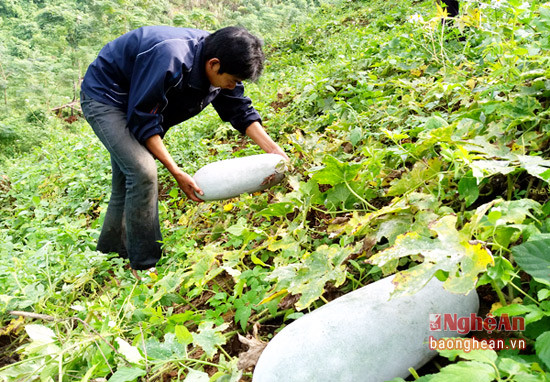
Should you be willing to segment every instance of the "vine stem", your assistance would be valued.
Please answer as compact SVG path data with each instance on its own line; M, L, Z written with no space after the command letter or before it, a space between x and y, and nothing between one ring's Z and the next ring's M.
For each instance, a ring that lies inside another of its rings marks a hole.
M143 331L142 323L140 321L139 325L142 343L144 355L145 365L146 374L145 379L146 382L149 382L149 376L148 378L149 370L148 359L147 348L145 343L145 339Z
M513 193L515 186L515 185L510 174L508 174L507 177L507 201L513 200L512 199Z
M361 201L365 205L373 210L376 210L376 207L375 207L369 203L363 198L355 192L349 184L347 180L344 180L344 182L347 187L351 193Z
M520 288L512 282L511 282L507 285L510 285L517 290L526 297L533 301L537 306L540 306L540 303L528 294L525 292Z
M507 301L502 291L498 286L495 280L491 280L491 284L493 288L497 294L500 303L504 306L508 305Z
M42 314L38 314L30 312L18 311L11 311L8 313L15 316L19 316L55 322L61 322L70 320L74 320L79 322L85 327L92 332L115 352L115 354L119 355L128 366L130 366L130 364L122 354L108 341L98 332L85 321L77 317L69 317L65 319L61 319L51 316ZM95 338L91 337L91 339L95 344Z
M408 369L408 370L412 376L413 376L415 380L418 380L420 377L416 370L415 369L411 367L411 368Z

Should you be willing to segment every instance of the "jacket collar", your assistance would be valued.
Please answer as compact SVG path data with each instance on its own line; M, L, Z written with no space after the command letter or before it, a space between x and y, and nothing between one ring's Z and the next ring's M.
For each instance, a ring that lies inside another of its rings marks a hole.
M210 83L206 75L205 70L205 61L203 55L204 39L201 39L197 44L195 54L193 60L192 68L189 77L189 86L202 91L206 93L210 93Z

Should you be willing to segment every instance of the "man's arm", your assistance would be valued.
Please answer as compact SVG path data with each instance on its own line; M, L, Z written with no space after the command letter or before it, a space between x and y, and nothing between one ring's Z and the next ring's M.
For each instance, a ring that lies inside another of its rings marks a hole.
M162 163L175 178L179 186L186 194L190 199L199 202L203 202L194 193L194 191L202 195L203 193L191 176L181 170L171 156L163 143L162 139L159 135L155 135L145 140L145 145L150 152Z
M277 154L283 156L289 162L289 158L279 145L273 141L269 135L267 134L262 125L258 122L253 122L246 130L246 134L267 153L272 153Z

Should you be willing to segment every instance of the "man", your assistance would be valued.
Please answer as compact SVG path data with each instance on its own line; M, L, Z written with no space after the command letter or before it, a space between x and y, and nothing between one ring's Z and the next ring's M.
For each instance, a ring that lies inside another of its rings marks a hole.
M82 83L81 99L82 109L90 125L111 155L112 175L112 193L96 250L106 253L115 252L129 259L133 271L152 268L161 257L161 236L158 212L158 194L156 158L171 172L180 187L191 200L201 202L194 192L202 193L192 177L180 170L161 140L170 127L190 118L212 103L222 120L230 122L235 129L248 136L266 152L279 154L288 159L285 153L266 133L261 124L261 117L244 94L243 80L257 80L263 69L264 56L260 40L243 28L235 27L223 28L212 34L200 30L158 26L148 26L129 32L107 44L89 67Z

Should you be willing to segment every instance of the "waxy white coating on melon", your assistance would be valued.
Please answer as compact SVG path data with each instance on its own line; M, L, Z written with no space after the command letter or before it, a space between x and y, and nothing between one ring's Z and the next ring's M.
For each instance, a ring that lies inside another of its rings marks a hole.
M479 310L479 297L474 289L466 296L451 293L444 289L441 282L434 278L417 294L389 299L394 287L391 276L375 282L336 299L291 323L280 332L270 341L260 357L253 374L253 382L302 382L306 381L325 382L378 382L387 381L397 377L406 378L411 367L418 369L436 355L436 351L429 348L429 338L458 337L458 332L448 330L430 331L430 314L455 314L459 317L468 317Z
M251 193L264 190L273 186L281 181L284 177L286 170L285 160L282 156L275 154L260 154L250 156L219 161L208 164L198 170L193 177L198 186L204 193L204 195L196 194L201 199L206 201L211 200L221 200L235 197L243 193Z

